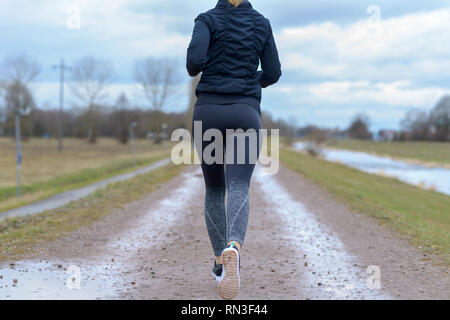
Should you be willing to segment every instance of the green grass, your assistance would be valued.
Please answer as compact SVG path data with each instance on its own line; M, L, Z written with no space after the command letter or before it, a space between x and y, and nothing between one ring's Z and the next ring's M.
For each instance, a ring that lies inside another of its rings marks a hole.
M101 138L94 144L89 144L84 140L72 138L68 138L64 139L64 147L62 152L58 152L58 140L52 139L32 138L22 143L22 181L24 185L31 185L38 182L48 181L58 177L79 172L84 169L91 169L106 166L114 162L132 159L130 144L125 145L119 143L115 140L110 138ZM16 185L16 146L14 140L0 137L0 188L13 187ZM162 145L156 145L147 140L136 140L136 154L138 159L143 159L153 156L154 151L159 151L170 147L169 143Z
M71 203L62 208L49 211L40 214L23 217L11 218L0 222L0 260L16 260L34 253L37 244L59 238L81 227L87 226L109 214L115 209L127 203L137 200L146 196L161 185L179 174L183 167L170 164L164 167L143 175L125 181L114 183L103 189L97 191L87 197Z
M332 140L327 142L328 147L372 153L394 157L433 163L450 165L450 142L413 142L408 141L404 142L390 141L369 141L349 139L343 140Z
M22 186L21 190L22 194L22 198L17 198L16 187L12 187L0 188L0 211L5 211L35 202L65 191L76 189L87 185L116 175L133 171L140 167L145 166L169 156L168 153L161 153L147 159L139 159L135 167L133 160L123 160L115 162L103 167L82 170L79 172L58 177L52 180L39 182L29 185Z
M446 265L450 265L450 197L443 194L418 188L391 178L382 177L361 172L343 165L322 160L290 150L282 149L280 153L280 160L289 168L298 172L329 191L339 200L343 201L352 209L376 218L380 223L385 224L404 235L414 244L431 253L439 255Z
M103 179L119 174L135 170L134 162L131 154L129 145L122 145L111 139L99 139L98 143L93 145L78 139L65 139L64 149L61 153L56 150L57 141L41 139L33 139L23 144L22 185L22 196L18 199L16 192L15 146L12 139L0 138L0 212L18 207L44 199L61 192L78 188ZM139 140L136 142L137 148L137 167L141 167L170 155L170 144L154 146L150 141Z

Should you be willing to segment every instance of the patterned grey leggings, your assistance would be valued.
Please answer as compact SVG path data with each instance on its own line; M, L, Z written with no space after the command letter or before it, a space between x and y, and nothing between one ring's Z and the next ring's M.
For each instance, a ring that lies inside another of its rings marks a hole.
M202 137L208 129L216 129L221 132L223 138L221 144L224 152L220 154L221 163L213 163L203 160L201 165L205 182L206 191L205 202L205 221L215 256L220 256L229 241L236 241L243 245L246 232L249 214L249 187L251 178L260 149L260 139L257 133L261 127L261 118L259 112L251 106L246 104L228 104L224 105L212 104L204 104L195 106L193 121L201 121L202 129ZM203 158L207 152L215 157L217 151L206 147L216 141L213 137L210 141L204 141L196 146L197 152L202 151ZM246 134L229 137L229 142L234 141L233 145L227 143L226 129L242 129ZM197 134L193 128L195 140ZM234 152L230 153L232 147Z

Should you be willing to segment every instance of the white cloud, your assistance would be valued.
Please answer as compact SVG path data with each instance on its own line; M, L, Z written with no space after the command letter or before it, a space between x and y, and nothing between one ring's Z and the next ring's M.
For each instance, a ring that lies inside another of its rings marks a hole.
M347 26L340 26L330 22L302 27L283 29L276 37L284 66L289 69L304 71L313 76L332 76L337 79L394 80L406 80L401 77L408 77L407 80L420 80L423 76L428 78L450 76L450 68L443 68L437 72L439 64L450 65L450 48L449 41L450 19L450 8L426 12L421 12L400 17L393 18L381 21L381 29L377 31L370 30L365 21L359 21Z
M410 81L384 82L372 83L368 81L332 81L328 82L311 83L294 85L284 85L270 89L275 93L281 93L289 96L294 102L318 105L329 105L342 104L361 105L361 107L374 104L394 107L410 107L431 108L441 96L448 92L445 88L433 87L414 87Z
M42 36L47 47L53 37L54 44L63 41L72 49L78 46L77 55L81 50L92 51L94 47L101 55L130 56L131 60L137 56L160 55L179 57L184 53L189 41L190 30L180 33L172 30L170 25L186 19L185 17L173 15L170 11L165 13L148 11L138 12L129 9L134 5L145 4L143 0L116 0L112 1L102 0L64 0L60 1L46 0L40 0L38 6L28 0L1 0L0 21L0 27L18 29L18 31L11 29L23 41L31 40L34 45L43 45L43 43L34 42ZM68 7L80 7L81 29L68 31L67 22L69 15L67 11ZM11 26L11 14L15 16ZM40 36L35 37L38 31ZM13 38L9 41L18 41Z
M310 57L305 56L299 53L293 52L287 52L285 56L283 67L285 69L302 71L306 71L311 74L322 76L332 76L344 70L344 66L336 64L337 65L322 63Z

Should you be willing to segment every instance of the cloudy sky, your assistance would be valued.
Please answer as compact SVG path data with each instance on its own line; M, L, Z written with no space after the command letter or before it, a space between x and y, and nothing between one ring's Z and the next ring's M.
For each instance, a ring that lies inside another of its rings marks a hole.
M253 6L271 20L283 67L283 77L277 85L264 91L262 108L277 117L303 124L345 127L356 113L363 112L370 117L373 129L396 127L406 111L412 108L431 109L442 95L450 93L450 2L446 0L338 0L252 0ZM23 54L29 55L42 64L42 71L32 88L40 106L58 106L58 73L51 68L64 56L68 63L87 55L109 60L114 64L115 80L109 91L106 103L112 103L123 91L137 104L146 103L133 83L132 71L135 59L152 55L177 59L180 67L179 76L186 89L189 80L184 68L186 50L196 15L213 7L217 1L210 0L0 0L0 61L7 57ZM66 24L70 18L70 8L80 8L81 24L80 29L69 29ZM186 108L188 97L181 95L167 106L167 110L180 111ZM68 89L67 102L69 106L78 102Z

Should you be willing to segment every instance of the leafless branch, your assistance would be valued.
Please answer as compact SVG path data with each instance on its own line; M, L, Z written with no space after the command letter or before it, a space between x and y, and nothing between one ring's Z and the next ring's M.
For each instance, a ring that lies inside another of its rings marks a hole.
M5 99L6 107L11 113L19 112L20 113L27 113L30 109L35 107L33 96L27 87L19 81L14 82L9 84L6 89Z
M36 62L29 57L24 55L6 58L3 62L1 68L2 79L0 79L4 84L17 82L22 84L26 86L31 82L37 77L41 70L41 66Z
M111 64L106 61L87 56L77 61L73 64L71 88L74 94L82 101L90 107L105 97L105 90L107 85L112 81L113 75L113 70Z
M161 110L170 98L177 94L177 88L178 80L176 76L176 61L164 58L160 59L160 58L149 57L142 60L137 60L135 63L134 76L141 86L144 94L150 103L151 107L155 110Z

